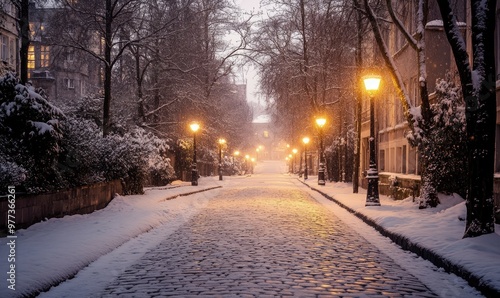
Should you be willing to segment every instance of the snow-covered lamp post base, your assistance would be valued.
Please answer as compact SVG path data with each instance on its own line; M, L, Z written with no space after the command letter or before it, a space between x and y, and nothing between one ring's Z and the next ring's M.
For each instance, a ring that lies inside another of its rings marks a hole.
M198 171L195 163L193 163L192 166L192 172L191 176L192 174L191 185L193 186L197 186L198 184Z
M370 164L370 167L367 174L368 184L366 201L365 206L380 206L379 194L378 187L379 178L378 176L378 172L375 164Z

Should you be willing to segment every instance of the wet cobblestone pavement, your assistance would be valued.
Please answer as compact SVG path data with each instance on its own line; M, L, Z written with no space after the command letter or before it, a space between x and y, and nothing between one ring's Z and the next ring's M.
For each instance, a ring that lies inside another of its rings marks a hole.
M169 296L188 297L192 296L207 297L363 297L437 297L428 288L359 235L306 193L285 180L272 183L262 179L262 187L233 187L222 190L219 197L210 201L209 205L156 248L145 255L107 287L103 297L162 297Z

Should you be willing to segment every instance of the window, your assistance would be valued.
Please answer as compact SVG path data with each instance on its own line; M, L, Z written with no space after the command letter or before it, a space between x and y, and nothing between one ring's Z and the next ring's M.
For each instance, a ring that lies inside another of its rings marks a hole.
M410 79L410 92L411 102L414 107L418 106L420 105L419 94L419 83L417 79L417 77L412 77L414 78Z
M67 51L66 61L69 62L73 62L74 60L74 52L72 51L68 52Z
M4 35L0 35L0 59L3 61L8 61L9 59L9 42L8 37Z
M10 42L10 64L12 65L16 65L16 61L17 59L16 55L17 55L16 47L16 43L15 39L11 39Z
M64 85L66 89L72 89L76 88L74 86L74 79L65 78L64 81Z
M408 174L416 174L417 172L417 152L415 147L411 147L410 145L408 155Z
M396 150L396 172L398 173L402 173L402 147L397 147Z
M380 150L379 155L379 167L380 171L384 171L385 169L385 150Z
M40 53L40 67L49 67L50 59L49 50L49 46L41 46Z
M28 69L31 70L35 69L35 50L34 46L29 46L28 51Z
M407 173L407 146L405 145L403 145L402 150L402 173L405 174Z

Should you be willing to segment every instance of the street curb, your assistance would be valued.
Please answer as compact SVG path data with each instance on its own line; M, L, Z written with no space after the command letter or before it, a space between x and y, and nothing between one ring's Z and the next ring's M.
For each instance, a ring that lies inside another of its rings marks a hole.
M222 186L213 186L215 187L211 187L199 190L188 192L187 193L183 193L171 196L160 200L160 202L163 201L171 200L182 196L188 196L194 194L219 188L222 188Z
M373 220L361 213L356 211L337 200L331 196L318 189L317 189L298 179L302 183L348 211L362 220L366 223L374 228L382 235L389 238L403 249L414 253L426 260L432 262L435 266L443 268L446 272L455 274L468 282L472 286L478 290L487 297L500 297L500 290L495 288L490 285L483 282L481 278L461 266L456 264L441 256L431 250L411 241L405 236L390 231L379 225Z

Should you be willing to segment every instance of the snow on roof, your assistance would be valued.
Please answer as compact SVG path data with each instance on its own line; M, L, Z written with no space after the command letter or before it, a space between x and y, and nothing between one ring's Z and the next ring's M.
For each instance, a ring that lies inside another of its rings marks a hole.
M253 119L252 123L270 123L271 121L271 116L269 115L260 115Z

